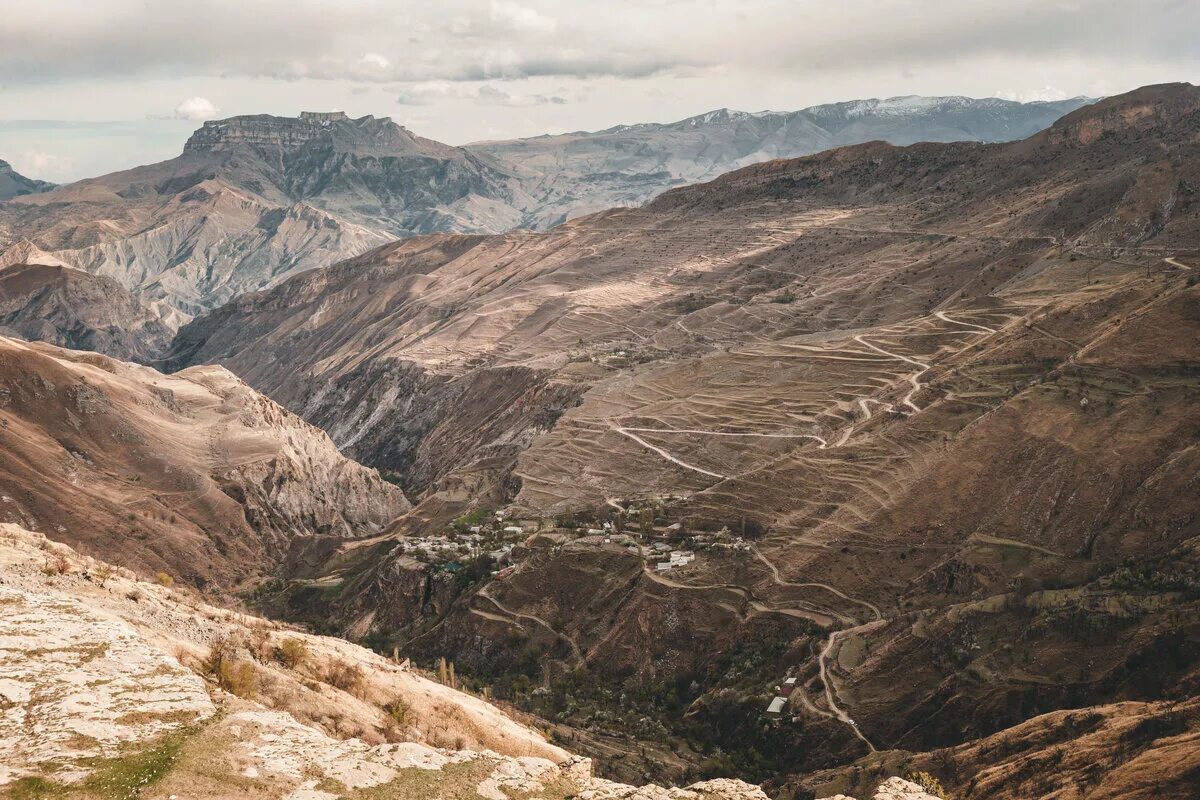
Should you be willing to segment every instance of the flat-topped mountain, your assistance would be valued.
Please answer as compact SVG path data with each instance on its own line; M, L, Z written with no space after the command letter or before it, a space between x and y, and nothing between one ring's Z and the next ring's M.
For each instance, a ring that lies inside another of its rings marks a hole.
M811 153L836 145L882 138L901 144L922 140L1000 140L1029 135L1084 100L1026 104L959 98L905 98L889 101L859 101L783 114L710 113L671 124L622 126L605 131L455 147L421 138L387 118L350 118L341 112L304 112L297 118L253 114L206 122L192 135L177 158L56 188L21 184L18 196L0 204L0 262L16 263L7 251L30 244L70 267L116 280L174 328L191 316L219 306L239 294L271 286L300 271L327 266L395 239L434 232L496 233L521 228L543 229L584 213L620 205L637 205L669 188L706 179L752 162ZM6 179L0 168L0 192Z
M353 121L341 115L307 114L297 119L263 116L241 117L207 123L191 138L178 158L11 200L0 206L0 249L28 241L71 267L113 278L147 302L163 301L187 316L216 306L237 294L269 285L292 273L325 265L399 237L442 230L506 229L520 222L511 205L513 190L506 172L466 151L416 137L389 120L367 117Z

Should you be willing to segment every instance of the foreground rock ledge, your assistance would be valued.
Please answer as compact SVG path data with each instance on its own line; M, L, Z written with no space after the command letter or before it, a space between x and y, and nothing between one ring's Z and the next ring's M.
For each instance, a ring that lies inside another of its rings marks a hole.
M0 794L35 797L135 795L142 798L276 798L318 800L346 797L578 798L588 800L766 800L760 788L732 779L709 780L684 788L634 787L593 777L590 760L570 755L482 700L423 678L411 669L341 640L308 635L251 616L203 604L193 593L145 581L15 526L0 524Z

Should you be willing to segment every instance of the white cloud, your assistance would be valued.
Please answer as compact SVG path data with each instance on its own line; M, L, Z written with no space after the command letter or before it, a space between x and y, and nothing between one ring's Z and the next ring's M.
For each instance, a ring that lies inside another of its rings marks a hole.
M538 34L551 34L558 28L557 20L534 9L520 5L510 0L492 0L490 12L490 18L493 23L514 31Z
M72 159L42 151L24 151L19 158L14 159L13 167L20 173L28 177L58 182L70 179L74 167Z
M216 118L219 114L219 110L212 102L205 98L196 96L184 100L175 108L174 113L175 118L193 121L202 121Z

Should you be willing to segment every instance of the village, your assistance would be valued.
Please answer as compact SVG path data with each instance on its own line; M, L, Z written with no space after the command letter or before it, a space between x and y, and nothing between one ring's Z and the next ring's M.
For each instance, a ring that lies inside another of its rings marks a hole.
M593 517L569 512L555 519L509 517L505 511L476 510L459 517L437 534L401 538L398 547L406 556L449 572L458 572L465 564L486 557L493 563L491 577L502 579L513 569L537 539L542 544L623 548L640 556L648 569L661 573L687 566L696 560L697 550L750 552L750 542L726 527L714 532L688 531L681 522L666 523L664 510L673 498L624 504L610 501L612 512Z

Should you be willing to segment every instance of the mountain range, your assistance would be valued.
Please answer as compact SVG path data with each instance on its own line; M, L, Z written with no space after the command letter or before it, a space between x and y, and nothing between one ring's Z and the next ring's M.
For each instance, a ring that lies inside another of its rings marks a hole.
M838 145L885 138L901 145L919 140L1000 140L1028 136L1086 99L1030 104L954 97L897 99L822 106L788 114L746 114L722 110L668 125L625 126L601 132L453 147L419 137L388 119L305 112L298 118L253 115L207 122L191 136L178 158L52 189L0 169L0 198L18 194L0 205L0 261L13 263L11 251L36 250L67 266L117 281L173 329L194 315L308 269L324 267L399 237L436 232L501 232L518 228L542 229L593 210L641 202L670 187L706 179L732 168L766 159L803 155Z
M47 191L54 188L54 184L39 180L28 178L15 171L8 162L0 160L0 201L15 197Z
M1044 128L1063 115L1093 100L1088 98L1021 103L993 98L907 96L819 105L792 112L748 112L720 109L668 124L619 125L599 132L582 132L474 144L467 147L509 165L520 174L537 204L525 222L528 227L543 229L581 215L617 206L638 206L670 187L709 180L736 168L763 161L807 155L835 147L877 140L903 145L924 141L942 142L961 141L998 142L1024 138Z
M1084 105L1016 141L867 142L749 164L711 179L535 231L410 233L317 270L282 270L263 288L242 293L182 324L166 344L120 337L132 308L90 286L64 250L31 236L13 243L2 310L9 331L54 342L30 343L0 335L0 485L0 519L150 575L163 571L223 602L235 598L273 619L411 658L545 731L551 746L594 759L599 775L631 785L738 777L788 800L890 791L904 775L904 792L959 798L1191 798L1200 764L1200 508L1195 483L1200 470L1200 88L1166 83ZM309 192L304 208L333 217L391 182L374 182L396 144L390 123L312 116L205 125L178 162L244 169L252 153L291 153L283 168L238 179L245 197ZM340 673L279 669L274 632L260 650L249 632L235 657L265 675L268 701L346 742L386 736L396 706L382 688L408 699L383 657L354 653L367 685L353 703ZM57 547L10 529L0 565L17 563L22 605L45 593L94 606L98 594L69 553L56 579ZM413 143L419 165L452 161L506 198L534 198L527 175L497 154ZM947 103L904 100L838 105L829 117L883 124ZM308 755L287 789L325 772L332 743L276 723L277 734ZM61 348L106 325L108 349L133 348L151 367ZM213 636L188 629L179 662L222 680L193 649ZM20 198L0 212L56 217L72 206ZM136 327L171 297L138 289ZM706 123L733 129L764 117L721 113ZM406 746L383 744L358 760L377 764ZM627 786L610 797L673 797ZM262 738L250 719L225 736ZM713 797L756 798L731 782ZM211 191L233 197L227 177L211 178ZM111 603L134 615L125 584ZM324 659L344 644L313 639ZM613 144L635 127L595 134ZM139 630L175 616L149 613ZM537 151L551 162L561 139Z

